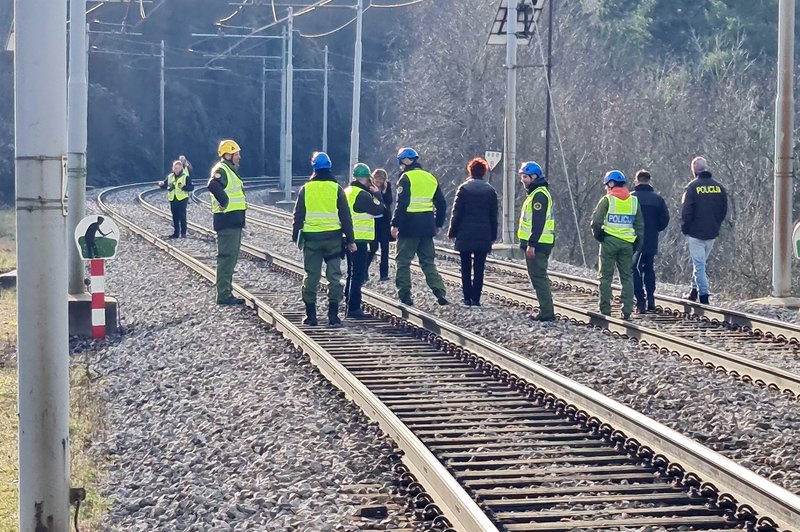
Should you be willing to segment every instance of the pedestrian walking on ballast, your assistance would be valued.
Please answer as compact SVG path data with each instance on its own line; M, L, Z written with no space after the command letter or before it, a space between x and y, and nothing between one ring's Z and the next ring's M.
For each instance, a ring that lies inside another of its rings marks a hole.
M185 238L187 234L187 208L189 193L194 188L189 178L188 172L179 159L172 164L172 172L166 176L165 180L158 182L159 187L167 190L174 230L172 235L166 238L176 238L180 237Z
M379 282L384 282L389 280L389 264L390 254L389 245L394 239L391 235L390 226L392 215L393 193L392 186L388 179L387 171L382 168L376 168L372 174L372 183L377 189L376 195L383 205L383 211L381 215L375 217L375 229L376 237L370 244L368 256L368 269L371 263L380 249L379 278Z
M526 266L539 306L539 313L536 320L542 322L554 321L555 317L550 280L548 276L548 264L555 240L555 223L552 197L549 190L549 184L542 172L541 166L536 161L529 161L522 164L519 170L520 180L527 193L526 198L521 209L517 234L520 241L520 248L525 250Z
M630 194L625 187L626 178L620 170L611 170L604 176L603 183L607 192L599 201L593 213L591 227L594 237L601 242L599 268L599 309L602 315L611 316L611 287L615 266L619 276L621 285L622 315L623 319L630 319L633 308L633 285L631 265L634 251L639 249L643 243L644 235L644 222L638 199Z
M656 282L654 263L658 250L659 233L665 230L670 220L669 212L665 201L654 189L651 185L651 174L645 170L638 170L634 182L634 191L630 194L638 198L644 221L644 242L640 249L634 253L632 269L634 290L636 301L636 311L640 314L655 311L655 294Z
M686 299L697 301L698 297L701 304L709 304L710 289L706 271L706 265L723 222L727 214L727 192L723 185L713 178L705 158L696 156L691 163L691 170L694 178L686 187L682 196L681 229L686 238L693 269L690 293L683 295Z
M420 155L412 148L403 148L398 151L397 159L401 169L401 175L397 187L397 205L391 224L391 235L397 239L396 272L396 285L400 301L407 305L413 305L410 265L415 254L418 258L420 267L425 275L426 282L440 305L447 305L446 292L443 281L435 266L435 248L433 240L443 226L446 215L446 200L435 176L423 169L418 160Z
M207 187L211 194L211 205L213 216L213 228L217 235L217 259L216 302L221 305L235 305L244 304L246 300L234 296L232 292L232 278L239 256L242 234L242 230L245 226L247 204L242 182L237 170L241 159L241 149L235 141L228 139L220 142L218 149L219 160L212 168Z
M377 196L378 190L371 182L371 175L369 167L362 163L357 163L354 167L352 175L353 179L344 191L346 196L352 219L356 250L347 254L348 274L345 293L346 301L346 318L361 319L368 317L361 308L362 297L361 293L363 284L366 279L368 262L368 245L375 240L375 216L384 213L384 208Z
M341 261L347 251L354 253L357 249L354 239L352 220L346 195L331 170L332 163L326 152L314 152L311 161L313 173L298 193L293 213L293 240L303 252L304 274L301 294L305 305L306 315L302 324L314 326L318 324L316 312L317 292L324 262L326 276L328 283L328 324L333 327L341 326L341 320L338 316L338 308L342 298L341 271Z
M453 205L448 236L455 246L460 255L460 262L464 305L468 306L480 306L486 258L497 238L498 220L498 200L496 190L483 179L488 170L488 163L478 156L467 164L467 178L457 189Z

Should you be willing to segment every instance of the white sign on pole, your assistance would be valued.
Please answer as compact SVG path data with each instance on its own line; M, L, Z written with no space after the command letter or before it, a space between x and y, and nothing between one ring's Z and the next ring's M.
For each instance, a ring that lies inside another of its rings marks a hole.
M485 158L488 163L491 171L499 162L502 158L502 152L496 151L485 151Z
M80 220L75 229L74 239L83 260L100 259L113 259L117 253L120 234L118 226L111 218L97 215L89 215Z
M800 259L800 220L795 226L793 230L792 237L795 258Z

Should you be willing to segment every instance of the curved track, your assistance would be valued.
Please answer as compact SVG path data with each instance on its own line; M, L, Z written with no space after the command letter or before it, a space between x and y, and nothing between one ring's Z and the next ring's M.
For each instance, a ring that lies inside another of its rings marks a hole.
M270 308L254 290L236 287L258 313L311 355L322 371L386 429L406 454L406 462L435 504L429 511L440 509L451 523L461 530L532 530L615 529L632 526L660 526L667 530L718 530L747 526L766 531L800 521L800 503L796 497L701 446L615 402L477 336L367 290L364 303L376 320L337 329L297 327L302 314L296 310L279 313ZM213 280L211 269L124 220L119 221ZM296 277L303 271L301 265L246 245L242 251ZM753 508L770 517L755 518ZM149 210L166 217L158 208L145 205ZM208 231L193 225L194 231Z

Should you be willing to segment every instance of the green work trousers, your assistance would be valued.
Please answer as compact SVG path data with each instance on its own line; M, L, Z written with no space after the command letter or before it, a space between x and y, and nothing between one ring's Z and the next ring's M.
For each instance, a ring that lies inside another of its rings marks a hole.
M242 228L227 228L217 231L217 278L216 282L217 298L217 302L221 302L232 295L232 278L238 259L240 251L242 232Z
M396 286L400 297L410 296L412 287L410 265L415 253L428 285L436 297L444 297L446 293L444 283L435 266L435 249L432 237L420 238L399 236L397 243L396 266Z
M539 318L544 319L550 319L555 317L551 289L551 283L547 274L549 258L552 249L552 245L540 245L536 251L533 259L526 258L526 264L528 273L539 304Z
M631 266L634 249L633 244L613 236L606 235L600 247L599 276L600 281L599 292L600 296L599 305L600 312L605 315L611 315L611 305L612 291L611 286L615 268L618 272L622 289L621 295L623 315L630 315L633 309L633 283Z
M303 248L304 267L305 273L302 288L302 298L304 303L316 304L318 287L322 272L322 263L326 264L326 277L329 283L328 292L329 308L337 308L342 298L343 289L340 281L342 276L341 268L342 242L341 237L336 237L317 240L305 240Z

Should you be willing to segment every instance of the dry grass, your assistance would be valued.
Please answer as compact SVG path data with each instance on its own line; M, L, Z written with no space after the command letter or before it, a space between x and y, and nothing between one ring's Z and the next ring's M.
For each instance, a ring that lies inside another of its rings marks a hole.
M14 211L9 207L0 208L0 274L15 269L16 265L15 234L15 218Z

